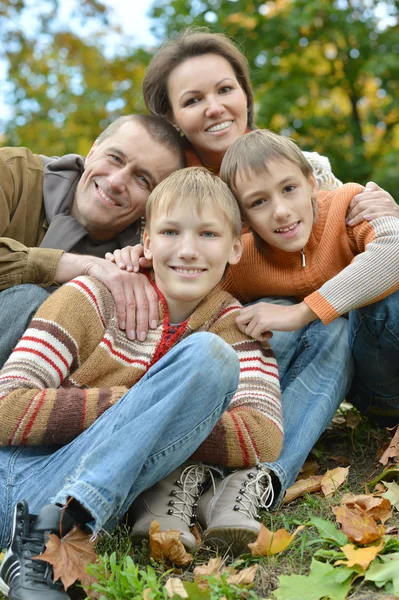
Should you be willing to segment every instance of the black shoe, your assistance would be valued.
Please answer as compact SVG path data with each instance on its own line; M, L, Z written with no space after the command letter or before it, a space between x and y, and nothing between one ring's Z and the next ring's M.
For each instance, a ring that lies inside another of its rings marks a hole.
M48 538L48 534L53 533L59 535L60 523L62 508L50 504L45 506L40 512L38 516L29 515L28 505L26 501L20 501L15 506L14 513L11 540L0 568L0 591L13 600L66 600L70 598L60 581L53 583L53 568L48 562L37 560L32 560L33 556L40 555L45 549L45 544ZM69 515L64 513L63 518L63 535L70 531L75 524L74 520Z

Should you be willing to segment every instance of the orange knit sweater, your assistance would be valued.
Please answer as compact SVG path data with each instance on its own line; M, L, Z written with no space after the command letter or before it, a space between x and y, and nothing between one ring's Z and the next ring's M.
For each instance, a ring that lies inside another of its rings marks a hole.
M243 236L244 252L239 264L230 267L222 286L243 303L249 303L267 296L293 296L300 300L304 300L322 321L327 324L339 316L355 308L375 302L399 289L399 219L392 217L380 217L369 223L365 221L354 227L346 226L345 217L352 198L363 189L360 185L351 183L331 191L320 191L318 197L318 216L307 244L304 249L306 265L302 266L301 252L288 253L267 245L262 253L256 249L253 236L249 233Z

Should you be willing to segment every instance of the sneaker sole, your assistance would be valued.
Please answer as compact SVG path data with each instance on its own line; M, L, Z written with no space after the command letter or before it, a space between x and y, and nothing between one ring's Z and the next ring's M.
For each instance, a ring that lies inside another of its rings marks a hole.
M204 535L204 542L209 545L229 550L234 555L238 555L244 553L249 553L248 543L252 543L257 539L258 531L236 527L216 527L211 529L207 529Z
M7 597L8 597L9 591L9 587L0 577L0 592Z

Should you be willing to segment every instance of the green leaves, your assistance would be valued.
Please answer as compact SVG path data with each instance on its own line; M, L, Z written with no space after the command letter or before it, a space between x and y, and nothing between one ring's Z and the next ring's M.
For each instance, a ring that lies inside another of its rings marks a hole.
M369 568L365 576L365 580L374 582L377 587L382 587L392 583L394 594L399 596L399 553L394 553L380 557L381 562L374 561Z
M351 585L351 580L356 570L343 567L334 568L329 563L322 563L313 559L311 565L309 576L292 575L288 576L282 576L279 578L280 586L274 593L277 600L319 600L323 598L328 598L331 600L345 600Z
M317 517L312 517L309 522L317 528L320 535L325 540L333 542L341 547L348 543L348 537L344 533L340 532L334 524L330 522Z

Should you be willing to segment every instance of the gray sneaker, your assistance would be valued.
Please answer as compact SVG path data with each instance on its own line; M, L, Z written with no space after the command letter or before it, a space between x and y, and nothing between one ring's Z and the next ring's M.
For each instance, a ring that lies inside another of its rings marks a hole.
M260 527L258 510L262 508L267 509L272 505L274 498L274 491L269 470L260 465L258 467L247 470L238 470L215 484L215 489L211 487L199 500L197 511L197 517L198 521L204 529L204 541L214 546L227 548L235 555L248 551L247 544L254 541L259 533Z
M133 539L139 539L148 538L151 521L156 520L160 523L161 531L166 531L170 529L179 530L181 534L181 540L187 549L192 550L198 546L195 536L191 533L190 529L194 524L196 519L195 514L198 500L207 482L213 477L211 468L201 465L183 465L174 471L165 478L141 494L133 503L130 511L135 520L132 535Z

